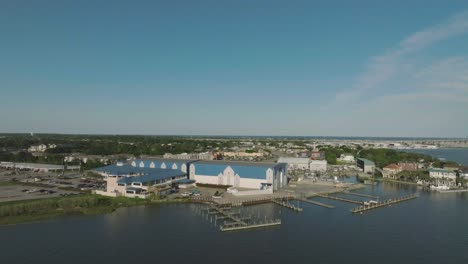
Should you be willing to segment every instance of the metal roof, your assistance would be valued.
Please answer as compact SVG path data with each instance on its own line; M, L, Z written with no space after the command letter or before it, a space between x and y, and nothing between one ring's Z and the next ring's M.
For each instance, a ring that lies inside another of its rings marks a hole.
M194 163L196 175L217 176L221 173L223 173L226 168L231 167L236 175L237 173L241 178L262 179L266 179L266 173L268 169L272 169L276 173L280 170L285 171L286 163L271 163L239 162L235 162L203 161Z
M310 158L306 158L290 157L281 157L278 159L278 163L291 163L296 164L303 163L307 163L307 164L311 162L311 160Z
M357 159L363 161L365 165L374 165L376 164L372 161L367 159L361 158L359 158Z
M139 167L142 162L145 168L146 166L148 169L153 162L155 168L164 168L164 165L167 169L171 169L173 167L176 169L181 169L181 167L195 161L196 160L188 160L168 159L138 159L130 161L129 160L129 165L135 162L136 167Z
M111 165L95 169L95 171L104 172L110 175L117 176L128 176L122 178L118 180L118 183L123 183L127 184L133 182L142 182L142 183L159 180L172 178L173 177L177 177L186 176L186 173L179 170L166 169L141 167L134 167L130 165L126 164L121 166Z
M242 166L255 167L260 167L273 168L282 163L262 162L252 162L236 161L216 160L200 160L195 162L196 166L198 164L218 164L231 166L232 165Z

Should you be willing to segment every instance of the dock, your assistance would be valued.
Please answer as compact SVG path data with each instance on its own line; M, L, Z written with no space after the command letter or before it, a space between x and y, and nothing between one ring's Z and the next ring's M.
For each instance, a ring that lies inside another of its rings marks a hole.
M281 220L274 220L272 221L268 221L264 223L255 224L247 225L239 225L227 226L225 225L220 227L220 230L223 231L233 231L249 229L255 228L259 228L276 226L281 224Z
M335 208L334 206L326 204L320 202L307 199L298 199L299 201L311 204L320 206L331 209Z
M242 216L240 211L233 211L232 206L224 205L213 205L213 204L203 209L196 209L196 211L201 213L207 217L205 218L216 225L217 221L222 221L220 228L221 231L232 231L249 229L269 227L278 225L282 224L280 219L266 219L258 221L252 221L252 218L249 216Z
M352 195L362 197L374 199L379 199L379 197L377 196L368 195L359 193L355 193L344 191L346 192L344 192L341 194Z
M274 199L272 200L270 200L274 203L285 207L294 211L301 212L303 211L303 208L298 207L285 201L281 201Z
M326 195L320 195L322 194L316 196L320 197L335 200L345 202L357 204L363 205L364 203L365 202L361 201L349 199L334 196Z
M364 205L351 209L352 214L353 213L360 213L374 209L392 205L393 204L395 204L403 202L417 198L417 195L407 195L409 196L404 196L385 200L380 202L372 201L364 203Z

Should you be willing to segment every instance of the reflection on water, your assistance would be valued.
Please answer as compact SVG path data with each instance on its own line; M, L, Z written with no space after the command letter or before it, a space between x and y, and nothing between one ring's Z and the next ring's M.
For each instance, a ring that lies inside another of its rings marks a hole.
M422 191L420 187L390 183L381 183L375 186L369 186L356 192L387 198L417 192L420 198L386 208L377 209L361 215L352 215L349 210L357 205L320 198L316 200L337 206L334 210L304 203L299 204L305 209L301 214L273 204L269 204L240 208L242 214L260 218L282 218L282 225L278 227L237 232L222 233L212 222L195 213L191 204L185 204L122 208L111 214L106 215L59 219L42 223L0 227L0 246L2 250L2 263L73 263L96 262L111 263L166 262L243 263L373 263L468 263L468 256L465 252L468 247L468 230L465 225L468 218L468 198L466 194L444 194ZM367 198L353 196L357 201Z

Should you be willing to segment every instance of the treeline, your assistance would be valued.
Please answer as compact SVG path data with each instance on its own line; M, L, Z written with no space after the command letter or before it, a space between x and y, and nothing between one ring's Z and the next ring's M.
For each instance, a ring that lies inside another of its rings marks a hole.
M338 159L341 154L351 154L356 157L369 159L375 162L377 167L383 167L393 163L406 162L418 162L422 160L426 163L432 163L434 167L442 167L448 164L458 164L450 161L441 161L432 157L428 155L417 153L411 153L389 149L365 149L359 148L355 149L351 149L344 146L338 147L325 146L320 148L320 150L325 152L326 159L329 164L333 165L338 164Z
M232 148L235 144L230 141L208 140L197 138L169 136L148 136L114 135L65 135L45 134L33 135L17 134L15 135L5 135L5 137L0 139L0 151L24 150L32 145L45 144L57 144L56 148L47 150L46 153L54 154L75 153L80 153L92 155L102 155L127 154L136 156L145 155L162 155L166 153L171 153L175 154L187 152L200 152L209 151L218 148Z

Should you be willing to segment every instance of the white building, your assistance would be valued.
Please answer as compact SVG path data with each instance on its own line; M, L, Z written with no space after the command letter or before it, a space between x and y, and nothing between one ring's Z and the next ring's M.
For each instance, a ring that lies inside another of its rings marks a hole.
M315 172L325 172L327 169L327 161L325 160L311 160L310 165L310 171Z
M355 159L353 155L349 154L341 154L339 160L339 161L353 163L355 162Z
M327 161L325 160L312 160L308 158L303 158L285 157L281 157L278 159L278 163L287 163L288 165L288 169L293 170L299 169L302 170L309 170L315 172L323 172L327 170Z
M213 160L213 156L212 153L208 152L203 152L205 153L188 153L174 154L168 153L164 154L163 158L168 159L175 159L194 160Z
M287 163L288 165L288 169L293 170L309 170L310 168L310 161L312 161L308 158L304 158L286 157L281 157L278 159L278 163Z
M457 174L455 171L443 169L434 168L429 170L429 175L431 178L442 179L446 179L455 180L457 175Z
M268 190L270 191L277 190L287 184L287 163L266 163L250 162L216 161L197 161L190 164L190 168L189 175L191 179L195 180L197 184L217 185L237 187L258 190Z

